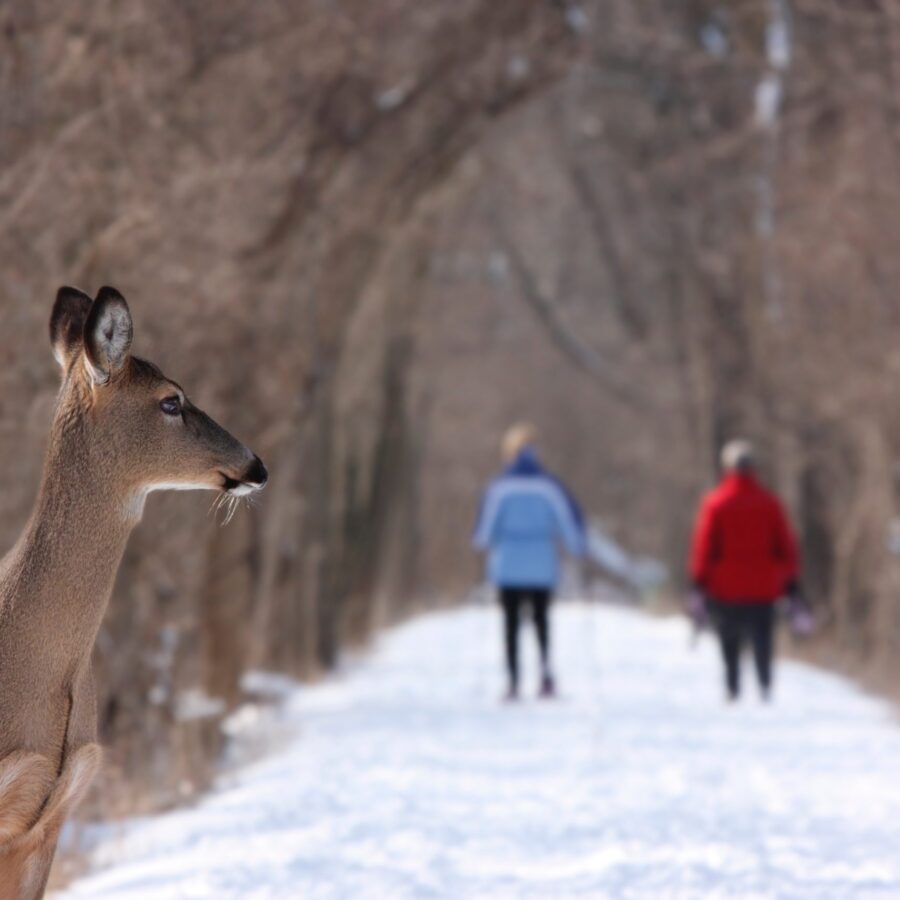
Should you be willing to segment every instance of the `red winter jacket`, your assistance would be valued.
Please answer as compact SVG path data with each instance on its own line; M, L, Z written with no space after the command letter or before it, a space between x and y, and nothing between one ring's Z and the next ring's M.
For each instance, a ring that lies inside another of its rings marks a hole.
M690 565L692 578L710 598L725 602L772 603L783 595L787 585L797 577L799 564L796 542L779 500L749 474L730 474L701 503L694 534Z

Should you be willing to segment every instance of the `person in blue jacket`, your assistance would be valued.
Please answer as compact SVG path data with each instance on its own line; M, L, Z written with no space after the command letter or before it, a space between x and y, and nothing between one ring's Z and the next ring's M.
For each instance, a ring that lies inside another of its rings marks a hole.
M562 544L572 556L581 557L585 546L584 522L580 509L564 485L542 467L534 447L535 428L521 423L509 429L503 439L502 453L506 468L488 486L484 493L473 539L476 548L487 553L487 577L497 587L504 616L505 647L509 679L508 700L516 700L519 690L518 634L522 607L529 603L537 633L541 663L540 697L555 695L555 683L550 664L550 638L548 609L560 577L559 549Z

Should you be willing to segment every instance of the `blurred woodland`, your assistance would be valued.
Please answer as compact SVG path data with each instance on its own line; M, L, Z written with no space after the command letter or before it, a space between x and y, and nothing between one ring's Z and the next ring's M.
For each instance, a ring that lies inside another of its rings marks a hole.
M900 639L900 567L893 553L900 420L891 391L900 371L900 259L893 255L900 219L900 0L681 0L272 0L85 0L9 0L0 6L0 284L1 537L11 546L33 503L58 378L45 328L57 286L115 284L132 303L137 349L182 383L194 401L259 452L272 472L269 490L226 528L218 527L203 494L155 495L131 543L96 652L101 728L111 761L97 791L130 809L172 801L201 786L221 745L219 717L241 701L240 674L261 667L313 678L381 626L430 604L459 602L480 576L468 539L480 487L496 467L499 433L512 419L529 418L541 428L545 456L626 547L665 560L678 577L697 496L715 477L716 448L727 436L746 435L761 445L768 479L784 493L803 538L807 590L825 625L815 656L890 686Z

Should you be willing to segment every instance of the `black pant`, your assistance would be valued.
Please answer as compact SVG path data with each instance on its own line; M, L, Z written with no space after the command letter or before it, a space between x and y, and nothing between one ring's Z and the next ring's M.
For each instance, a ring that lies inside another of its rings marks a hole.
M511 690L517 690L519 681L518 634L522 607L527 603L531 604L532 615L537 634L543 676L549 676L549 624L548 609L551 598L551 591L543 588L501 588L500 599L504 614L504 626L507 664Z
M759 685L766 696L771 688L774 641L775 609L772 603L729 603L710 601L709 606L712 621L718 633L725 667L726 686L730 696L735 699L740 693L740 657L745 640L751 641Z

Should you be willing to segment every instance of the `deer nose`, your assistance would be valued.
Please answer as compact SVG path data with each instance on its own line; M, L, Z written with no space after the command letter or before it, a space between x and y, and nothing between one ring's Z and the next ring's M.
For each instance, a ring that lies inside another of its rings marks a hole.
M246 482L256 487L261 488L268 482L268 472L262 461L258 456L254 456L254 459L247 470L244 477Z

